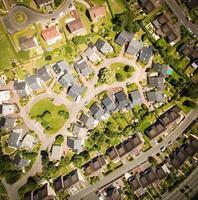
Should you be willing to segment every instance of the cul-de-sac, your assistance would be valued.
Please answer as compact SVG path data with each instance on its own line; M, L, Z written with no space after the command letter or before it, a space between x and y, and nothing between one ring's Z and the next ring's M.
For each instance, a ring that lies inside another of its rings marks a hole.
M198 10L198 0L0 0L0 200L198 200L198 195Z

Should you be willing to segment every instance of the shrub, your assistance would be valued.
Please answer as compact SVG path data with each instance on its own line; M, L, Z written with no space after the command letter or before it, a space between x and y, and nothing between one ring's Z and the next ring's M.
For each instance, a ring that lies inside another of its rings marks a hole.
M118 73L116 73L115 77L116 75L116 80L120 82L125 80L124 79L124 78L122 74Z

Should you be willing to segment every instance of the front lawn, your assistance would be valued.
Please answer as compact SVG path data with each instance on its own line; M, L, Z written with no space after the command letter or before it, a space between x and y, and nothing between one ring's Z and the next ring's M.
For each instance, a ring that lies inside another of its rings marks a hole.
M124 1L120 0L107 0L109 7L110 10L113 16L117 14L120 14L126 11L126 8L124 4Z
M64 124L68 118L68 114L67 109L64 105L60 105L56 106L50 99L43 99L41 100L35 104L33 106L31 109L29 114L30 118L34 119L39 122L40 122L43 127L44 127L45 131L47 134L51 134L55 133L60 129L61 129Z

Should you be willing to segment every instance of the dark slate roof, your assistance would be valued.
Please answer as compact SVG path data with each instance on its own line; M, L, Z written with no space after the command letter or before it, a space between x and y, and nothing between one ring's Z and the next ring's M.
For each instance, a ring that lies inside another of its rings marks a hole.
M141 5L144 9L145 12L148 13L155 9L155 7L154 3L150 0L140 0Z
M102 103L107 111L109 112L114 111L117 107L113 100L108 96L106 97L103 99L102 98Z
M92 69L87 63L84 59L80 59L78 60L74 63L74 67L76 70L77 71L78 71L83 75L86 77L88 77L91 73L92 75L93 71Z
M109 148L108 148L106 152L106 153L109 157L111 160L112 160L118 157L118 154L115 148L113 146Z
M28 77L27 76L26 81L27 85L34 91L36 91L40 89L41 89L41 87L39 83L39 81L37 75L32 75Z
M198 7L198 1L196 0L187 0L186 5L187 3L188 8L191 9Z
M128 181L132 190L135 191L141 187L141 186L136 176L136 175L132 176L128 179Z
M129 96L133 106L137 105L142 104L142 101L141 96L138 90L135 90L131 92L130 91Z
M129 104L129 102L126 95L123 91L116 93L115 96L117 102L120 108L124 108L128 106Z
M127 53L131 55L137 55L142 48L143 48L143 44L142 41L139 41L132 39L129 44L127 49L126 52Z
M198 140L194 137L192 136L188 139L190 139L190 142L189 143L193 149L197 152L198 150Z
M18 168L22 168L28 166L30 162L29 160L24 159L18 154L16 154L13 160L10 161L18 167Z
M11 117L1 117L0 120L0 128L2 128L10 130L14 128L15 123L16 119Z
M153 63L152 67L152 71L155 72L157 72L159 76L166 77L168 76L167 72L169 68L168 65L156 63Z
M147 180L149 181L149 185L150 184L154 183L157 179L157 176L151 167L147 168L144 172L145 176L146 174Z
M147 100L151 102L154 102L161 103L165 102L165 98L163 94L163 91L162 90L158 90L156 91L152 91L146 92Z
M81 87L75 84L70 87L72 88L69 88L69 89L67 93L67 94L73 98L75 100L77 100L78 97L82 97L81 96L85 89L84 87Z
M79 120L80 121L89 129L93 129L94 127L94 119L90 116L87 115L83 113L80 117Z
M73 150L74 152L79 153L83 151L83 148L84 140L80 138L72 137L68 136L67 139L67 146Z
M53 77L51 75L45 66L41 67L41 68L37 70L37 75L41 80L45 82L51 79Z
M100 107L96 104L98 103L93 103L90 108L91 109L89 109L93 116L97 119L101 119L101 118L104 114L104 110Z
M48 185L46 182L46 184L42 186L42 187L38 189L33 192L33 200L41 200L45 199L48 195Z
M194 149L192 144L186 143L188 144L183 144L181 148L187 155L192 157L196 152L196 150Z
M17 92L19 96L23 97L27 97L28 95L26 89L26 82L24 81L15 81L14 84L14 88Z
M165 178L166 176L167 178L167 175L164 171L160 165L156 167L155 172L158 178L159 180L160 178L160 180Z
M122 200L121 196L116 187L112 185L109 185L109 186L105 188L105 194L106 192L105 199L106 200Z
M139 177L139 181L142 187L144 188L148 186L150 184L148 179L145 173L144 172L140 172Z
M115 147L120 157L121 157L127 154L126 149L125 151L124 145L125 144L121 143L119 144Z
M55 192L61 191L63 188L63 184L62 177L61 176L57 178L53 181L53 185L55 189Z
M98 39L95 45L98 50L101 50L105 43L106 42L100 39Z
M53 69L56 74L65 73L69 73L71 70L68 63L65 61L63 60L56 63L56 64L52 66Z
M63 180L64 188L67 189L74 185L75 184L79 181L79 177L77 169L73 171L63 177Z
M151 57L153 54L153 47L151 46L147 47L143 47L143 48L140 52L139 60L144 62L148 62Z
M21 141L22 137L21 133L18 133L12 132L11 131L10 136L8 140L8 146L16 148L20 148L21 144Z
M164 78L162 77L148 77L148 83L149 87L155 87L159 90L161 90L165 89Z
M122 46L127 43L130 42L133 36L133 34L131 34L128 32L124 30L120 33L119 34L116 39L115 42L120 45Z

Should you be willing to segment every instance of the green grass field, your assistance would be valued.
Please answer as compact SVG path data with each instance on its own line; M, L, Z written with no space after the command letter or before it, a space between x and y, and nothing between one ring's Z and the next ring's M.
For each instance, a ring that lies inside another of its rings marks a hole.
M109 7L110 10L113 16L117 14L118 14L122 13L126 11L126 8L123 1L121 0L107 0Z
M33 106L31 109L29 114L30 118L35 119L40 122L43 127L45 128L45 132L48 134L52 134L55 133L62 128L67 119L59 114L59 111L63 111L67 112L67 108L63 105L56 106L55 103L54 105L50 99L43 99L41 100L35 104Z
M0 24L0 59L1 57L0 62L0 69L3 70L10 67L12 62L12 59L17 57L16 56L16 55L13 47L8 37L5 33L3 29L2 24Z

